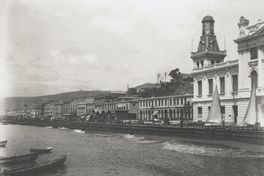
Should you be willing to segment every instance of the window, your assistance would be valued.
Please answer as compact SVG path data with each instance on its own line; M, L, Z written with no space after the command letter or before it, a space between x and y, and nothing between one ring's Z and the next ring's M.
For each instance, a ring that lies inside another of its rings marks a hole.
M181 97L181 106L183 103L183 99Z
M208 113L210 113L211 106L208 106Z
M209 91L209 95L212 95L213 93L213 79L208 79L208 85Z
M225 106L221 106L221 113L222 115L225 114Z
M250 51L250 56L251 60L259 58L258 57L258 49L256 48L251 48Z
M169 101L170 103L170 107L172 104L172 99L170 99Z
M198 118L202 118L202 107L198 107Z
M225 77L220 77L220 93L225 93Z
M201 63L201 67L205 66L204 65L204 61L202 59Z
M176 101L177 100L173 99L173 105L176 105Z
M214 63L214 60L211 60L211 65L214 65L215 61Z
M196 62L197 68L199 68L199 61Z
M202 81L198 81L198 96L202 96Z
M233 92L237 92L238 90L238 75L232 75L232 86Z
M177 97L177 105L179 105L179 99Z

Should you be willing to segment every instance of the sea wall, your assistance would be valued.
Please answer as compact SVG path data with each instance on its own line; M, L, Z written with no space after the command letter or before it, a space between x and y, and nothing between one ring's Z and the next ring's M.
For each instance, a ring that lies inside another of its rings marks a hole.
M255 144L264 144L264 130L260 129L246 128L216 127L184 127L182 128L174 126L161 126L141 125L123 124L125 125L115 124L103 124L97 123L69 122L45 122L36 121L32 122L16 122L16 124L24 125L45 126L52 126L55 128L60 127L64 127L72 129L80 129L85 131L104 132L126 133L133 134L143 134L159 136L170 136L191 138L211 139L238 141L243 142Z

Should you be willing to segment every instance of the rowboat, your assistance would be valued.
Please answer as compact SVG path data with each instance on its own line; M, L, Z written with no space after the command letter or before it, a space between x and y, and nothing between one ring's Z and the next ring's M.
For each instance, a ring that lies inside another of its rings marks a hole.
M65 160L66 162L67 155L63 155L53 160L43 162L35 164L34 166L23 167L7 170L9 169L4 169L2 175L7 176L18 176L27 175L31 175L35 173L39 173L41 171L47 171L47 170L56 168L64 164Z
M0 147L5 147L8 141L6 140L2 141L0 141Z
M53 148L52 147L49 147L45 148L34 148L30 149L30 152L35 152L40 154L43 153L50 153Z
M8 157L0 157L0 164L12 163L27 162L32 162L36 160L39 154L35 152L33 153L27 154L14 156Z

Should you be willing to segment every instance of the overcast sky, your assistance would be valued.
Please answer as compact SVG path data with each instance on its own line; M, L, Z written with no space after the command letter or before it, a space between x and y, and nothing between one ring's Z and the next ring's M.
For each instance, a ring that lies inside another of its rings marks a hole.
M220 48L224 50L224 36L226 39L227 59L237 59L236 45L233 41L238 35L238 29L237 24L240 16L244 15L253 24L259 19L264 19L263 6L263 0L150 0L5 0L0 0L0 55L1 59L0 68L0 96L33 96L51 94L69 91L84 90L126 90L127 84L131 87L146 82L156 82L157 73L163 74L177 67L182 72L192 73L192 62L190 58L191 46L191 40L194 39L193 47L196 51L201 31L201 19L208 14L212 15L215 20L215 30Z

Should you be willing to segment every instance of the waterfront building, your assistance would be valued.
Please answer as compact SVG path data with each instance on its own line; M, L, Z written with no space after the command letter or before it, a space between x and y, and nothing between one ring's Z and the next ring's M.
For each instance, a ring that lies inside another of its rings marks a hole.
M221 109L222 117L227 121L236 121L237 115L237 108L238 68L238 60L232 60L224 62L224 58L226 57L226 50L220 50L218 44L216 36L214 32L214 19L210 16L205 16L202 21L202 33L198 47L197 52L191 52L191 57L193 61L193 74L192 72L194 86L193 87L193 121L206 121L211 107L212 97L215 86L217 86L219 91L219 95L221 100Z
M55 119L62 119L63 115L62 117L63 113L63 102L61 101L57 102L55 104Z
M239 80L238 95L241 100L238 103L239 111L238 109L239 122L243 124L242 122L247 110L248 104L248 99L250 96L251 91L252 93L252 88L256 87L256 117L251 117L254 118L253 123L257 123L262 126L264 126L264 22L260 20L255 24L249 26L249 20L248 20L242 16L239 21L238 25L240 33L238 39L234 40L237 45L238 49L239 69L239 74L238 78Z
M41 114L40 113L40 107L37 105L32 105L28 108L26 108L24 112L25 112L25 115L29 117L30 118L36 119L34 118L39 118Z
M150 121L154 120L155 115L157 119L161 119L178 120L192 120L192 102L191 104L192 98L192 94L185 94L183 95L177 95L169 96L155 97L145 98L139 99L139 104L138 119L141 120L145 120Z
M206 121L211 107L213 91L217 85L221 102L221 106L222 120L227 124L232 124L243 125L243 120L247 110L251 89L251 85L259 79L260 83L262 78L256 76L260 70L261 73L263 69L262 59L263 57L263 34L262 37L262 42L255 34L253 38L246 35L240 35L238 39L234 41L239 44L238 45L239 58L235 60L225 60L226 55L226 51L221 51L218 46L216 37L214 33L214 19L210 16L205 16L202 21L202 35L196 52L191 52L191 57L193 61L193 70L192 75L194 79L193 104L193 121ZM263 88L263 84L258 84L258 91L260 95ZM243 29L252 31L252 28L243 26L241 22L239 24ZM257 29L256 26L253 33L259 33L261 26L259 24ZM253 44L248 46L249 41ZM256 57L256 53L260 54ZM258 62L262 64L258 65ZM263 32L263 25L262 30Z
M106 112L115 113L118 118L123 120L130 119L137 119L138 109L138 99L134 97L119 97L117 100L113 101L105 102L103 108L104 111Z
M42 117L46 119L55 119L56 103L55 101L53 101L43 104L43 113Z
M62 108L62 115L64 119L68 119L72 116L71 109L71 105L70 101L65 101L64 103L63 101Z
M77 117L80 117L89 113L91 113L94 108L94 98L92 97L80 97L82 98L78 98L73 102L76 102L76 113Z

